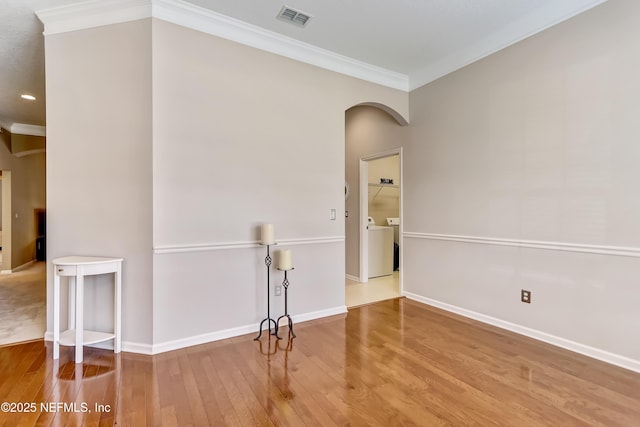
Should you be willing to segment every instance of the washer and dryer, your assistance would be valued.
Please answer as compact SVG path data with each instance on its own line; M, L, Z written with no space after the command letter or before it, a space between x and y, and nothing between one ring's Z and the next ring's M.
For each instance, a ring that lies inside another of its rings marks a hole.
M368 277L371 278L389 275L393 274L394 266L394 231L393 227L383 226L376 225L372 217L368 217Z

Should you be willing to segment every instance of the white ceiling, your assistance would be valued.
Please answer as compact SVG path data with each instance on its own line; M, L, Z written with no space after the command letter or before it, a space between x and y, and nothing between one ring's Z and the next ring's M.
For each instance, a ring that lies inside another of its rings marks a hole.
M323 50L349 58L355 62L401 75L409 82L407 89L413 89L601 3L606 0L315 0L188 0L190 4L236 19L276 34L281 39L290 38ZM3 19L0 28L0 123L7 129L14 123L45 126L44 57L43 27L34 11L85 2L85 0L0 0L0 15ZM289 7L300 10L313 17L304 29L276 19L276 15L285 4ZM34 102L23 101L19 96L23 93L30 93L39 98ZM160 3L185 3L181 0L147 0ZM115 0L95 0L103 5Z

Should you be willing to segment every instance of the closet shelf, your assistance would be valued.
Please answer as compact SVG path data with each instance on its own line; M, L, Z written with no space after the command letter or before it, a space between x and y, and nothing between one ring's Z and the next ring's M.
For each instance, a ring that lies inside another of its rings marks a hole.
M368 183L368 186L371 187L378 187L382 188L385 187L396 188L400 188L400 186L395 184L388 184L372 183Z
M399 185L393 184L370 183L369 183L368 182L368 186L371 188L379 188L373 197L374 201L376 198L382 190L384 188L392 188L399 189L400 187Z

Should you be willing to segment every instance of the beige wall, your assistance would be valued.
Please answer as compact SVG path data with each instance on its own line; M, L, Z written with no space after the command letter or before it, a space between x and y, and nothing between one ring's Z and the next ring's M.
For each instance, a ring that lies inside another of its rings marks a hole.
M45 153L38 153L21 157L16 157L10 152L5 144L0 144L0 170L11 171L11 192L4 197L10 197L11 213L5 220L11 221L11 229L2 234L3 258L2 270L12 270L25 264L35 259L35 242L36 238L35 219L35 209L44 209L46 204L45 163Z
M293 247L296 270L291 276L290 312L301 320L344 312L344 223L340 214L334 222L329 219L330 208L343 212L345 109L364 102L386 104L407 118L409 94L338 74L161 21L150 19L46 36L48 163L49 259L72 254L124 256L123 349L133 351L156 352L255 330L266 311L264 251L256 245L260 223L274 222L280 249ZM87 325L108 329L108 306L110 287L104 285L91 295ZM283 299L271 297L272 311L283 310ZM273 268L273 283L283 279Z
M345 221L346 274L353 277L359 277L360 264L359 259L359 218L360 214L359 201L359 159L405 146L408 138L408 126L402 126L387 113L377 108L366 106L360 106L347 110L346 115L345 144L345 172L346 180L350 186L351 193L349 198L346 202L346 209L349 214Z
M405 231L413 235L405 240L405 290L422 299L490 317L563 343L579 343L579 350L595 349L636 360L635 369L640 369L640 341L631 338L640 319L637 279L640 275L640 167L640 102L640 43L640 3L628 0L610 1L572 19L412 92L410 138L405 154ZM628 254L586 253L593 248L606 252L611 247L630 247ZM520 303L520 288L533 291L532 305ZM473 242L436 239L433 235L466 236ZM531 248L531 242L547 242L546 249Z
M638 257L576 252L576 244L627 246L640 253L640 230L638 120L638 25L640 5L630 0L612 1L409 94L402 93L162 22L146 20L47 37L48 165L49 257L74 254L125 256L124 338L128 343L168 348L246 331L265 315L263 249L255 247L260 222L275 222L278 239L295 249L290 303L293 315L318 316L344 305L343 237L346 233L347 273L358 274L357 256L351 256L352 229L358 218L356 194L344 205L343 176L357 189L357 159L404 145L405 227L405 289L412 297L474 313L550 337L638 361L640 353L633 326L638 324L638 291L632 279L640 276ZM387 115L373 108L347 109L364 102L382 103L407 116L410 99L411 127L401 128ZM552 242L551 249L489 244L489 238ZM476 236L474 243L429 238L432 234ZM533 304L524 306L517 298L522 287L533 290ZM350 211L348 221L328 221L328 211ZM557 250L565 241L575 245L569 250ZM271 299L276 310L282 309L282 299Z
M234 327L237 332L255 329L266 313L265 249L256 245L260 223L274 222L279 245L271 250L292 249L295 269L290 276L289 309L293 315L307 318L345 311L344 230L345 110L363 102L383 103L406 117L409 94L332 72L155 19L153 26L154 138L154 238L156 250L154 265L154 341L166 348L183 343L182 338L222 336ZM271 290L271 313L283 311L283 297L274 297ZM282 273L272 270L272 283L282 281ZM337 211L336 221L328 219L331 208Z
M47 226L47 260L70 255L111 256L123 257L123 342L139 344L143 349L152 344L152 149L151 59L151 20L141 20L127 23L46 36L47 140ZM85 325L101 330L109 330L112 316L110 277L88 278L85 311ZM52 332L52 276L48 275L48 331Z
M12 245L11 270L35 259L36 253L36 240L37 234L35 216L35 209L46 209L46 192L45 169L46 158L44 153L26 155L17 161L21 165L12 172L12 228L11 237ZM8 269L3 264L3 270Z

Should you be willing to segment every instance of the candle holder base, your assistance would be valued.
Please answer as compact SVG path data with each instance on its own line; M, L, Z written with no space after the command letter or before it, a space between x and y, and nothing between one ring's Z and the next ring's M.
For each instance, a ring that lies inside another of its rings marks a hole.
M283 269L284 273L284 279L282 285L284 287L285 307L285 314L279 317L276 322L276 335L279 327L280 319L287 317L288 321L289 333L292 338L297 337L293 331L293 322L290 315L288 313L288 293L289 281L287 277L288 272L295 268L290 268L288 269Z
M265 258L265 264L267 271L267 317L261 321L259 328L259 335L253 340L258 341L262 334L263 328L263 324L267 321L267 327L269 334L275 336L278 340L282 339L278 336L278 325L276 321L270 317L270 268L272 261L270 254L270 247L272 244L275 245L276 243L270 244L264 244L267 249L267 254ZM272 321L274 325L274 333L271 332L271 325Z
M290 315L286 314L279 317L276 322L276 325L278 325L278 330L279 328L279 324L281 319L286 317L288 321L289 334L290 334L293 339L294 337L295 339L296 335L293 330L293 322Z
M254 341L259 341L263 331L263 323L268 322L268 328L269 335L273 335L274 336L278 339L282 339L282 338L278 336L278 325L277 321L271 318L266 318L261 321L260 326L259 334L255 339L254 337ZM271 330L271 325L272 321L274 325L273 332L272 334Z

